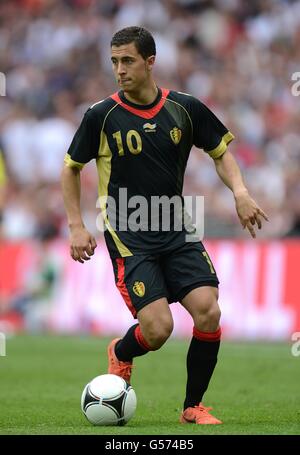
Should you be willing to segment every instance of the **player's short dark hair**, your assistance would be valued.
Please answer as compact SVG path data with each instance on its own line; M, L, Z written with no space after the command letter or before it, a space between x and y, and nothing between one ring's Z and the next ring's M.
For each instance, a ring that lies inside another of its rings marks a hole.
M120 31L116 32L111 41L111 46L120 46L125 44L129 44L134 42L137 50L140 55L145 59L150 56L156 55L156 47L155 42L153 37L149 31L142 27L135 26L132 26L121 29Z

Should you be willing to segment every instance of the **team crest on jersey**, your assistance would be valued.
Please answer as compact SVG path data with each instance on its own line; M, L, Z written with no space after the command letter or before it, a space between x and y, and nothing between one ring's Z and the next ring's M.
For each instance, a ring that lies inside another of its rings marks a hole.
M156 124L152 124L148 122L143 125L143 128L146 133L152 132L156 132Z
M174 127L170 132L170 135L172 140L175 144L176 146L180 141L182 136L182 132L181 131L178 127Z
M142 297L144 296L145 292L145 286L143 282L139 281L135 281L134 285L133 286L133 291L137 296Z

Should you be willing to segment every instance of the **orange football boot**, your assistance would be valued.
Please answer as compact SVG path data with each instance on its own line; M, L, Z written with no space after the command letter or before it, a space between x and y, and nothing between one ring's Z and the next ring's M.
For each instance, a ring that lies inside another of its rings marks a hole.
M210 407L205 407L200 401L199 405L193 407L189 407L183 411L179 419L180 423L189 423L204 424L202 425L209 424L222 424L222 421L211 415L208 411L212 410L212 408Z
M121 341L121 338L117 338L113 340L112 340L108 346L107 350L108 356L108 373L110 374L114 374L121 377L128 383L130 383L131 375L133 366L132 362L127 362L118 360L115 353L115 346L120 339Z

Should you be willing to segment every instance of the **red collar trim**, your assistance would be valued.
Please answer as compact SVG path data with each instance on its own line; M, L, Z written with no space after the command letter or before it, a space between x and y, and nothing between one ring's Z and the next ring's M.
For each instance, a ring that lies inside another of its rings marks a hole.
M153 107L149 109L145 110L140 109L132 107L133 106L128 105L121 100L117 92L110 96L110 98L111 98L121 106L130 112L136 115L146 119L150 119L157 115L165 103L167 97L170 91L171 90L162 88L161 91L162 91L162 95L160 101Z

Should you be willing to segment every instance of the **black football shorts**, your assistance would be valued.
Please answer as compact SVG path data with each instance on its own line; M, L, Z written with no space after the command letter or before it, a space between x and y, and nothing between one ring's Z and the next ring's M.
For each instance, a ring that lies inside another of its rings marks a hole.
M139 254L132 256L112 259L116 285L134 318L136 318L138 311L148 304L160 298L165 297L169 303L181 301L187 293L196 288L202 286L209 286L218 287L219 281L212 263L209 256L201 242L188 242L170 252L158 255L146 254Z

